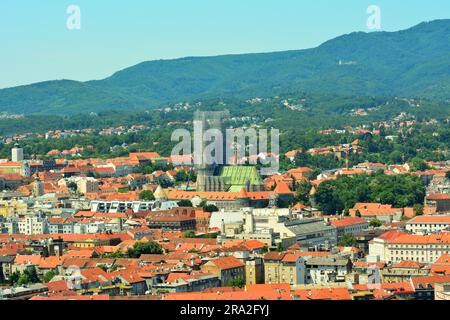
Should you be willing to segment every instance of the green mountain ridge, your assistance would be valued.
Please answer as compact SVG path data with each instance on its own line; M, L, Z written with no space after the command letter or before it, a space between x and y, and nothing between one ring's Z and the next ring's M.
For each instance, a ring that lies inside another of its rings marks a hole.
M148 109L167 103L190 99L197 99L227 96L244 97L264 96L294 91L301 91L319 94L420 97L444 100L450 99L450 19L425 22L406 30L394 32L356 32L332 39L315 48L310 49L268 53L242 54L207 57L189 57L172 60L160 60L144 62L120 71L103 80L81 82L66 80L50 81L0 90L0 112L54 114L72 114L117 109Z

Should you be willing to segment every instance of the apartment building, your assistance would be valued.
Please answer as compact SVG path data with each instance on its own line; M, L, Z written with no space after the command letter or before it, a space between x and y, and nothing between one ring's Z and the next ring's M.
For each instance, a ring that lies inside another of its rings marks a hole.
M398 263L388 267L382 269L381 271L383 282L388 283L399 283L407 281L412 277L424 276L428 276L430 272L426 265L426 264L414 261L402 261Z
M450 227L450 215L436 215L430 216L418 216L408 221L405 226L407 231L411 232L415 234L428 234L437 233Z
M368 260L375 262L381 261L382 262L388 262L388 246L389 242L393 240L402 235L406 235L406 233L400 232L395 230L391 230L380 235L376 237L369 241L369 251Z
M77 221L77 219L71 218L49 218L48 221L48 225L49 233L52 234L63 234L63 233L67 234L74 233L74 227Z
M205 273L211 274L217 276L221 281L221 286L227 286L234 280L240 279L246 282L245 275L246 277L245 264L238 259L232 256L224 257L211 260L201 266L201 271Z
M258 258L249 259L245 261L246 283L248 285L260 284L264 283L264 265L263 260L264 259L256 257Z
M77 185L77 189L79 193L84 194L96 192L100 191L99 190L99 184L97 180L93 178L84 178L78 179L76 183Z
M414 295L416 299L423 300L435 300L435 288L438 289L438 294L446 289L439 286L439 284L444 284L450 282L450 276L423 276L421 277L411 277L410 283L414 289ZM437 284L439 288L436 288Z
M425 235L411 235L409 234L401 235L387 243L387 262L397 263L401 261L414 261L424 263L434 263L442 254L446 254L450 252L450 233L439 233L441 234Z
M299 254L285 252L281 253L277 252L268 252L264 257L264 276L266 284L279 284L286 283L294 285L304 284L305 278L305 270L303 264L304 260Z
M427 196L426 199L426 205L432 207L436 207L437 212L440 213L446 213L450 212L450 194L446 194L444 193L442 194L432 194Z
M345 282L346 275L351 272L352 268L352 263L349 258L345 258L338 256L328 256L326 257L313 257L309 259L305 262L305 278L307 284L324 285L331 283L341 282Z
M19 233L29 235L31 235L46 234L48 230L48 226L47 221L42 215L38 214L28 214L23 218L19 219L18 223Z

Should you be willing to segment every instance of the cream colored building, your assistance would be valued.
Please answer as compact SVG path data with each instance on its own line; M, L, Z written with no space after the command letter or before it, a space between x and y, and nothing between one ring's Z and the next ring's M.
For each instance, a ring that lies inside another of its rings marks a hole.
M427 234L436 233L441 231L450 227L450 215L424 215L422 216L418 216L408 221L405 226L407 231L417 234Z
M218 228L228 237L243 240L257 240L263 242L269 246L275 246L279 243L286 247L295 243L295 233L290 230L286 227L285 223L291 215L291 211L287 209L269 208L261 209L243 208L238 211L221 211L212 213L209 228Z
M325 246L329 248L337 243L337 235L336 228L322 219L303 219L295 214L289 209L282 209L272 208L258 209L244 208L239 211L222 211L213 213L210 222L210 228L218 228L224 231L228 237L232 237L236 239L248 240L253 239L266 243L269 247L281 245L285 248L296 243L299 243L307 247L314 247ZM226 227L231 226L231 228Z
M47 233L47 223L46 219L36 214L28 214L23 218L19 219L18 225L19 229L19 233L29 235L34 235L43 234Z
M450 301L450 283L448 282L446 283L436 283L435 286L435 300L444 301L442 300Z
M305 283L305 276L304 259L298 255L294 253L288 253L268 252L264 257L264 279L266 284L282 284L299 285Z
M387 262L396 263L402 261L414 261L424 263L433 263L443 254L450 253L450 234L446 233L440 233L442 234L424 235L410 235L408 234L402 235L391 241L388 241L387 248Z
M99 186L98 181L93 178L79 178L76 183L78 192L85 195L85 194L99 191Z
M391 230L373 239L369 243L369 252L368 259L372 262L380 262L378 261L387 262L388 260L389 253L388 250L388 242L400 236L406 234L395 230Z
M0 216L7 217L9 217L15 215L22 215L26 213L27 211L27 203L26 203L22 200L0 200Z

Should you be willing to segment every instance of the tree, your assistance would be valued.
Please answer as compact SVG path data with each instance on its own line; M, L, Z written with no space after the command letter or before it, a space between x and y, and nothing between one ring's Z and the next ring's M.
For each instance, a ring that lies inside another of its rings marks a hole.
M241 278L238 278L231 280L228 284L227 286L232 287L236 287L243 288L245 285L245 281Z
M371 227L375 228L379 227L383 225L382 221L381 221L378 219L374 219L370 221L369 224Z
M143 190L139 195L140 200L147 201L151 201L155 200L155 198L153 192L149 190Z
M177 172L175 176L175 181L178 182L184 182L188 181L189 177L188 173L184 170L181 170Z
M173 183L166 177L168 176L160 175L154 179L154 183L158 184L159 185L163 188L167 188L173 186Z
M205 234L207 235L201 236L204 238L213 239L217 239L218 233L216 232L211 232L209 233Z
M77 185L75 182L71 182L68 184L68 188L72 190L73 191L77 191L78 186Z
M389 159L392 164L396 164L404 162L402 160L402 158L403 156L401 152L397 150L394 151L390 153L392 154L389 155Z
M21 273L19 277L17 280L16 285L21 286L29 284L38 283L40 282L40 280L37 274L36 268L32 267L34 268L29 269L25 269L22 274Z
M108 269L106 265L104 264L99 264L98 267L99 268L106 272L108 271Z
M413 206L413 210L415 215L418 216L420 216L424 214L424 206L419 204L417 204Z
M411 170L414 171L425 171L431 168L430 167L423 159L417 157L412 159L412 166Z
M32 268L30 269L26 269L24 273L28 275L31 282L32 283L39 283L40 281L39 277L38 276L36 268ZM27 272L28 270L28 274Z
M307 173L307 176L309 180L314 180L318 177L317 176L321 174L322 170L317 168Z
M179 207L193 207L193 205L191 201L189 200L182 200L177 203Z
M119 248L116 252L108 254L102 255L103 258L115 259L119 258L123 258L124 256L124 255Z
M448 179L450 179L450 170L446 172L445 177Z
M355 216L357 217L361 217L361 212L358 210L356 210Z
M330 181L326 181L321 183L315 195L315 199L319 206L321 210L327 214L336 214L344 209L342 203L339 198L339 193L335 185Z
M53 271L51 270L47 272L46 272L43 277L43 282L46 283L50 282L56 275L57 274Z
M9 278L8 283L10 286L14 286L18 281L20 277L20 272L16 271L12 273Z
M196 238L196 233L194 231L190 230L191 231L187 231L183 234L183 238Z
M415 204L419 204L423 203L425 195L425 188L419 176L415 175L388 175L381 172L369 175L365 174L351 176L344 176L334 180L322 182L317 189L315 198L318 208L326 214L334 214L339 213L346 208L352 208L357 202L373 202L385 204L389 204L396 208L411 207Z
M212 213L213 212L217 212L220 210L217 208L218 207L212 204L208 204L210 205L206 205L203 207L203 211L206 212Z
M304 204L308 204L309 200L309 194L312 188L312 186L310 182L305 179L302 179L298 185L295 197L296 201Z
M356 246L357 242L357 240L353 234L344 234L340 240L338 244L339 246L348 247L352 247Z
M278 243L277 247L277 251L279 252L283 252L284 250L283 244L282 243Z
M143 254L162 254L163 252L161 245L153 241L148 241L150 242L138 242L134 244L133 248L128 249L126 255L129 258L138 258Z

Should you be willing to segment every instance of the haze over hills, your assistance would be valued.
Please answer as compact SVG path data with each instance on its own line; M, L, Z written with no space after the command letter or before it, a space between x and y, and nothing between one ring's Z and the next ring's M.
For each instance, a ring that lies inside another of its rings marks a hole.
M240 97L266 96L284 92L299 91L322 94L422 97L437 99L450 99L450 20L437 20L423 23L407 30L395 32L353 33L333 39L316 48L303 50L268 53L232 55L209 57L190 57L173 60L163 60L144 62L118 72L103 80L83 82L65 80L51 81L0 90L0 112L32 114L71 114L124 108L131 109L151 108L162 104L188 99L207 98L233 95Z

